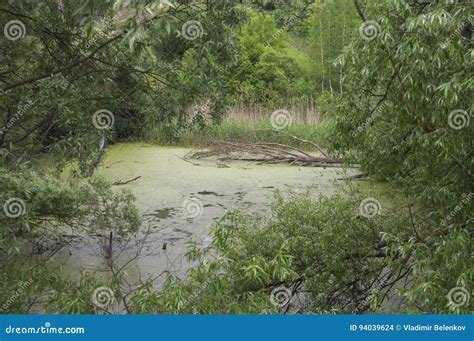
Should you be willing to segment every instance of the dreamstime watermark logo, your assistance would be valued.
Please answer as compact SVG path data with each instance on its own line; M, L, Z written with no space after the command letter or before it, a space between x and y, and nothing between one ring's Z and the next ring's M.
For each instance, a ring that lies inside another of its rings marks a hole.
M287 18L286 18L281 28L280 28L273 34L271 38L264 42L265 47L266 46L269 46L276 41L277 41L278 37L284 33L287 28L291 26L294 21L298 19L298 17L296 16L291 16Z
M376 216L380 213L381 209L381 205L379 201L377 199L373 198L365 198L361 203L359 207L360 214L364 217L367 218L372 218Z
M380 115L385 108L386 104L384 102L383 104L375 109L370 117L361 125L356 128L352 133L352 137L355 137L360 134L372 124Z
M192 21L188 21L182 25L181 31L181 35L186 39L191 41L195 40L199 38L204 34L204 30L202 25L199 21L195 20L190 20Z
M85 48L88 49L93 45L99 40L103 38L108 36L114 25L121 15L117 14L111 18L107 18L103 20L103 21L99 27L97 32L92 36L90 40L86 43Z
M377 38L379 35L381 31L380 25L377 22L373 21L365 21L359 28L359 32L362 38L363 39L367 41L371 41Z
M202 293L211 283L212 282L211 279L208 279L203 283L194 291L192 295L191 295L182 302L182 305L186 307L187 306L198 298Z
M271 116L271 124L273 128L278 130L282 130L290 126L292 122L292 117L291 113L287 110L283 109L279 109L279 110L274 111Z
M449 292L447 296L448 302L448 306L452 307L457 308L464 306L468 306L470 299L470 294L468 290L466 288L462 287L453 287Z
M2 307L2 311L6 311L10 309L10 308L13 304L28 288L32 283L33 285L33 281L34 280L30 279L28 281L24 282L20 282L17 289L15 291L9 298Z
M453 111L449 114L448 121L449 126L453 129L458 130L462 129L466 127L470 124L470 116L468 112L464 110L460 109L458 109Z
M23 38L26 34L26 28L23 22L19 20L10 20L4 27L4 35L8 40L15 41Z
M462 194L463 198L461 201L441 222L442 225L448 225L448 223L457 213L461 211L466 204L474 197L474 193L472 192L466 195L465 193Z
M22 199L18 198L13 198L9 199L5 202L3 207L5 215L10 218L18 218L23 215L24 215L26 211L26 207L25 203Z
M195 218L202 215L204 210L203 204L202 203L199 199L195 198L189 198L191 199L186 199L183 203L183 208L188 218Z
M274 288L271 292L270 296L270 300L274 306L279 307L277 308L282 308L288 305L291 299L292 295L291 291L287 288L283 286L281 286Z
M10 118L5 127L0 128L0 136L10 129L13 125L20 120L25 113L33 106L34 102L30 100L25 104L20 106L19 107L17 112L11 119Z
M8 334L85 334L85 327L53 327L50 322L44 322L44 326L36 327L23 327L25 326L18 327L10 325L5 328L5 333Z
M114 114L110 111L105 109L102 109L95 112L92 119L95 127L100 130L107 130L112 128L114 124L115 120Z
M353 313L359 313L361 312L361 308L366 310L366 306L369 305L371 300L377 292L384 289L386 287L391 285L390 279L389 281L390 276L388 277L378 281L372 289L371 287L369 294L363 301L359 303L357 308L355 309L354 309Z
M114 293L112 289L108 287L103 286L95 289L91 297L91 300L95 307L99 308L100 309L107 309L114 301Z
M448 47L450 43L458 37L460 37L463 39L465 39L462 33L462 32L466 26L467 27L473 23L474 19L474 15L470 15L468 19L459 25L457 26L456 30L455 30L442 42L440 44L441 49L444 49Z
M72 84L60 73L57 74L51 74L51 76L37 81L35 84L37 86L41 85L41 91L47 91L51 89L54 89L53 85L57 85L64 91L68 89L72 89L78 91L77 87ZM27 112L31 110L39 99L29 100L24 104L18 105L18 109L16 113L7 123L4 127L0 128L0 136L6 132L18 122ZM60 108L58 112L63 113L66 111L70 112L70 108ZM9 92L0 89L0 93L5 94ZM56 80L54 83L50 83L53 79ZM33 87L29 88L35 91ZM35 113L33 109L33 113Z

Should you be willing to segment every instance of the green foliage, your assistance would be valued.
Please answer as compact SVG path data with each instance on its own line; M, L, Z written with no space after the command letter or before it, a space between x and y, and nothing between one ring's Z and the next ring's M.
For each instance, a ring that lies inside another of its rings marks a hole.
M0 72L7 76L0 78L0 87L6 91L0 97L0 111L5 114L0 122L2 129L0 144L10 163L30 159L46 150L51 150L65 162L78 159L84 164L93 164L102 138L108 141L137 139L147 135L151 127L164 126L181 126L186 120L184 114L189 106L205 98L211 100L212 115L218 120L225 104L225 87L221 76L232 61L234 53L233 27L240 24L240 18L245 14L231 1L208 1L208 10L201 12L200 5L186 7L165 5L169 2L143 1L85 2L69 1L59 7L54 0L49 0L45 3L31 2L11 3L8 11L1 11L0 17L4 23L16 18L11 13L26 14L21 16L25 29L25 36L19 40L0 39L0 49L5 52L0 67ZM93 123L94 115L100 110L108 110L108 129L97 129ZM191 29L187 33L186 28L191 22ZM62 33L54 33L59 26Z
M75 178L65 181L54 175L40 174L31 170L20 170L15 173L0 171L0 185L2 189L2 211L0 215L0 255L2 259L0 271L3 275L0 279L1 295L2 302L11 302L2 310L18 313L27 312L31 309L48 310L47 305L54 303L52 297L69 295L70 301L66 303L59 297L53 310L70 313L91 312L91 310L83 310L85 303L90 309L90 291L82 291L82 297L68 290L74 288L61 275L54 263L48 259L66 244L84 236L112 231L118 236L137 231L142 219L134 205L134 197L127 191L113 191L108 183L98 177L87 180ZM40 297L46 294L50 299L43 306L35 304L36 297ZM90 282L91 278L85 278L81 285L73 281L77 291L85 290L84 283ZM56 290L55 295L49 296L52 289Z
M73 279L63 276L63 269L53 261L49 260L35 264L23 264L22 268L17 267L23 260L18 259L14 265L4 268L5 271L0 278L0 299L2 303L0 309L1 313L29 314L42 312L52 314L96 314L98 310L93 304L92 297L95 289L112 284L90 273L77 274Z
M280 0L244 0L244 3L260 12L274 15L279 28L284 28L296 35L303 35L307 33L304 23L305 19L310 15L312 6L315 1L313 0L294 0L290 1Z
M304 289L305 297L303 311L347 313L381 310L396 285L407 307L403 312L469 313L473 303L459 305L449 298L454 289L472 293L473 188L472 95L472 8L463 0L439 0L423 4L406 0L361 1L343 0L251 1L211 0L185 4L174 1L43 1L10 1L0 13L1 22L21 20L26 32L18 39L0 38L2 57L0 65L0 183L3 211L0 215L1 290L2 312L27 313L35 309L57 313L95 313L89 295L101 282L95 275L83 274L72 280L63 277L54 263L43 260L69 242L66 235L82 236L102 230L114 230L120 237L138 230L140 218L130 192L113 190L105 180L91 176L103 158L108 142L142 139L205 145L217 138L241 138L248 141L272 141L299 146L297 142L265 133L242 133L250 128L270 128L269 122L221 122L229 102L252 101L267 105L320 91L319 104L325 123L316 129L301 125L290 126L287 132L328 145L334 155L344 156L349 164L359 164L366 173L400 186L407 203L384 203L383 212L369 220L358 213L363 196L352 193L316 200L298 196L285 201L279 196L270 219L230 212L215 226L212 245L201 250L192 244L187 258L198 263L183 281L170 275L162 291L157 293L149 281L121 301L131 313L274 313L282 311L271 303L271 290L284 284L294 292ZM188 108L202 102L208 103L210 121L200 114L190 117ZM97 112L109 113L106 129L97 128ZM108 283L120 297L121 278ZM40 170L47 153L47 171ZM6 209L16 199L13 214Z
M278 28L274 16L267 14L253 14L249 22L242 27L240 35L240 40L242 51L238 64L231 71L230 80L236 93L234 97L245 102L250 100L269 101L279 98L289 98L311 94L308 87L304 84L307 80L304 70L305 66L303 54L295 48L291 49L287 42L287 27Z
M162 140L156 142L161 144L176 145L188 147L207 147L211 146L213 142L220 140L237 140L245 142L271 142L284 144L304 149L308 148L307 144L297 140L272 132L273 128L269 120L259 123L250 121L225 121L220 124L207 126L201 129L196 128L183 132L179 140L174 143ZM326 135L328 130L327 126L323 124L316 126L305 124L292 124L284 130L289 134L303 139L322 144Z
M270 304L267 286L273 282L290 281L296 274L292 268L292 258L288 253L288 248L277 241L270 241L272 246L265 255L261 254L261 248L254 248L258 241L262 242L270 232L258 224L261 222L234 212L223 217L213 232L214 240L211 246L203 250L198 249L196 244L192 243L188 256L189 260L196 260L206 258L196 267L190 270L186 280L182 282L170 276L164 288L160 293L151 292L143 288L134 299L137 302L157 302L157 306L144 305L139 312L184 313L256 313L276 311ZM215 260L208 257L212 253L218 253L219 257Z
M334 65L336 59L343 51L345 46L349 44L355 34L360 22L352 0L330 0L326 1L317 1L312 8L311 15L305 22L308 33L308 42L311 58L313 62L313 83L315 86L315 90L323 92L327 91L339 93L344 91L343 72L339 66Z
M297 196L287 199L277 198L271 218L266 219L256 216L248 216L235 212L229 213L214 227L212 244L202 250L192 243L188 256L191 261L200 260L199 265L191 270L184 281L171 278L162 292L156 293L143 288L136 298L136 304L140 306L139 312L230 313L257 312L275 312L276 307L271 304L270 289L283 285L290 288L300 279L304 279L303 290L311 311L348 313L368 309L370 297L386 290L387 285L375 285L383 270L398 269L396 258L389 262L377 253L385 235L391 233L401 240L409 234L400 226L408 226L407 217L393 212L382 213L371 219L359 216L359 205L362 197L354 195L350 198L339 196L314 200L304 196Z
M241 36L240 40L244 51L253 64L257 63L262 55L268 47L272 47L276 49L282 48L284 46L283 37L279 31L273 16L269 15L254 14L249 22L241 28Z
M87 273L81 273L78 278L71 279L56 275L50 276L48 286L49 290L47 303L44 308L47 313L64 314L92 314L97 313L98 309L94 306L92 298L95 289L104 285L104 283L95 275Z
M113 191L108 183L97 177L86 180L74 178L68 181L63 181L58 177L51 175L40 174L30 170L14 173L0 171L0 183L4 192L2 197L5 201L12 198L17 198L23 201L24 205L19 212L21 215L15 218L8 217L4 211L0 217L3 227L2 234L2 240L6 241L26 233L43 233L44 222L56 222L72 228L81 227L86 221L91 230L98 228L112 229L121 234L130 231L136 231L140 223L140 217L137 209L133 206L134 198L130 192L120 191Z
M366 18L375 22L376 33L372 39L363 39L362 34L348 46L340 61L346 75L345 83L348 88L348 95L335 99L332 113L328 113L335 126L328 137L333 149L353 162L360 163L366 171L380 178L391 180L401 185L409 196L419 202L414 225L425 232L414 236L401 247L409 251L407 265L413 269L413 285L405 294L425 311L436 312L468 312L469 306L446 305L446 297L452 288L461 287L471 293L473 280L472 253L473 228L471 215L472 209L473 125L468 123L473 112L472 99L472 37L465 34L472 12L463 1L438 1L427 6L414 6L407 0L388 0L374 3L363 9Z
M2 35L0 46L2 53L0 85L0 137L1 163L0 184L3 205L16 199L14 218L1 214L0 252L2 256L2 269L13 269L20 255L31 258L31 253L45 254L67 243L66 233L81 235L98 230L114 230L118 236L138 230L140 218L131 193L113 190L107 182L98 178L83 179L91 176L101 161L107 144L114 141L136 139L147 135L153 127L175 127L186 123L185 111L194 102L211 96L211 108L217 120L225 103L225 92L217 75L223 73L233 54L233 35L231 31L243 15L232 0L207 1L207 10L201 11L202 4L188 7L167 1L67 1L60 4L54 0L43 1L7 2L0 14L1 23L21 20L19 36ZM62 312L90 311L90 300L81 299L84 304L63 306ZM201 24L197 37L183 28L193 20ZM47 153L48 173L44 174L37 166ZM37 273L44 273L45 266L39 264ZM64 169L74 176L68 180ZM102 118L96 114L105 111L106 117ZM62 300L62 296L57 298L56 304ZM53 168L56 174L49 174Z

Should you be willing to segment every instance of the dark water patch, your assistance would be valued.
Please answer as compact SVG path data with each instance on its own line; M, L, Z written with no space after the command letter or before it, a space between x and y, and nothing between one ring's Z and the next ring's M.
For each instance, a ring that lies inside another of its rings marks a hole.
M183 229L177 228L173 228L173 231L176 232L183 234L187 237L191 237L193 234L190 232Z
M237 192L235 192L236 197L237 195L238 200L242 200L247 193L248 192L239 191Z
M215 192L209 191L200 191L202 192L198 192L198 194L203 195L211 195L219 197L223 197L226 195L222 195Z
M163 209L158 209L153 211L153 212L145 214L144 217L152 217L155 218L151 220L155 221L159 221L173 217L175 212L178 211L174 208L165 208Z
M164 241L171 243L179 241L184 239L186 237L168 237L163 239L166 240Z

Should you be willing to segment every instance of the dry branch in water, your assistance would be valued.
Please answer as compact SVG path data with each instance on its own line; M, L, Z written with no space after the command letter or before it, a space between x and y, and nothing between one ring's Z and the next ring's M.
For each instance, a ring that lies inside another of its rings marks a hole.
M134 178L129 180L125 181L120 180L113 183L114 186L119 186L128 184L132 182L140 179L141 177L142 176L138 176Z
M285 144L266 142L250 142L228 141L215 141L209 149L192 152L185 157L198 159L203 158L221 156L218 160L236 160L253 161L265 163L287 163L305 166L322 167L341 167L344 160L329 157L317 144L279 131L274 131L278 133L299 141L317 149L323 156L314 156L300 149Z

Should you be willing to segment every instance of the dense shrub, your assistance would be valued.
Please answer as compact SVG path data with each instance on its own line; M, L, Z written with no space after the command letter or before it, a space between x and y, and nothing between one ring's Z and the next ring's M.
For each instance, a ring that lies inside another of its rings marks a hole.
M226 214L213 230L213 243L202 250L193 244L188 254L189 260L201 260L200 265L190 271L184 282L171 277L163 292L155 293L144 287L134 299L137 311L144 312L222 313L263 312L284 311L272 304L271 293L274 288L286 286L296 295L304 294L300 302L294 299L290 311L300 309L304 311L350 313L379 307L384 300L378 298L392 289L393 283L399 280L395 275L400 268L398 247L400 242L409 236L408 217L386 209L372 219L360 215L360 205L363 197L355 195L349 198L345 195L312 199L306 196L297 195L288 199L277 198L271 217L267 219L256 216L247 216L237 212Z

